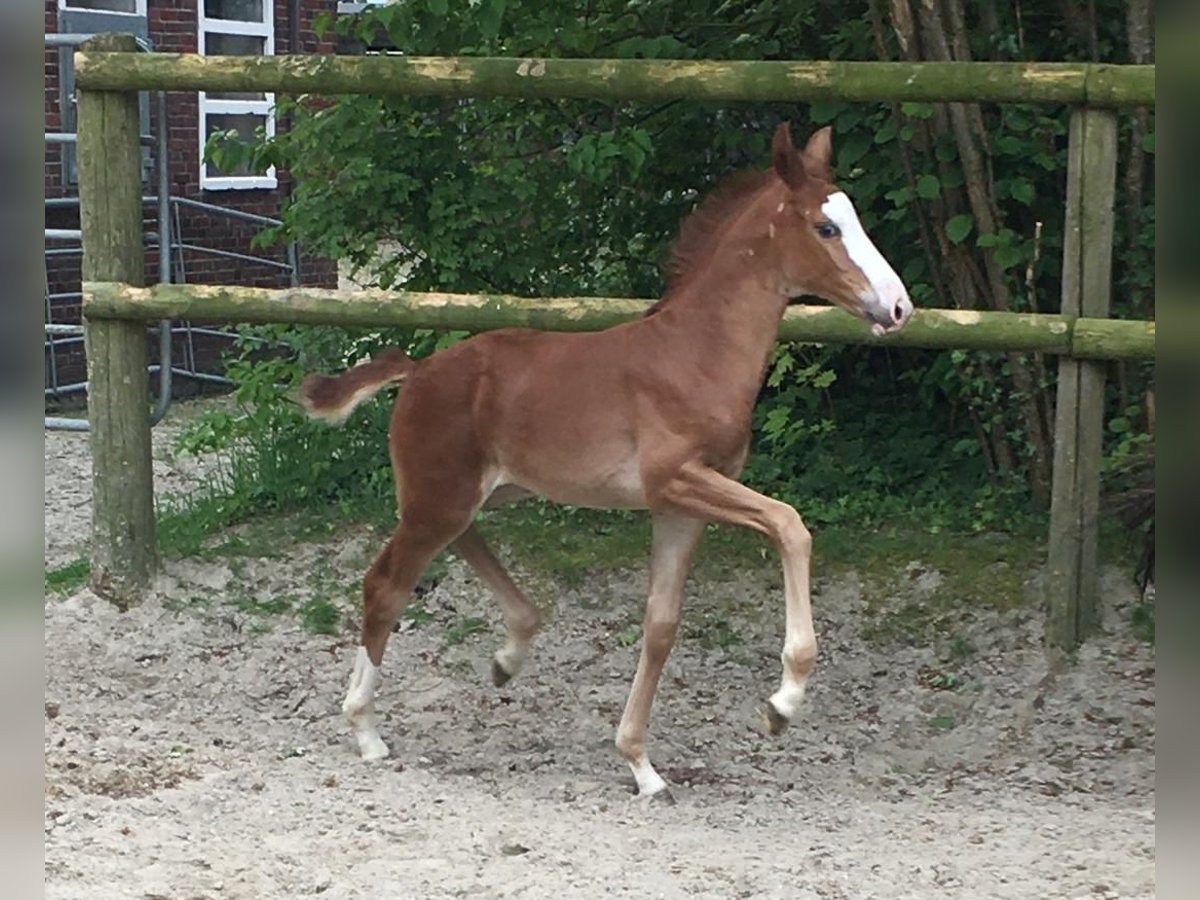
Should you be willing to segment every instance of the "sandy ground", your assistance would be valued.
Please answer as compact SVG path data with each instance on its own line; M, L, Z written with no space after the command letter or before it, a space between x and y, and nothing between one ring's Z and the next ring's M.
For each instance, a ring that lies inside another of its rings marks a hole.
M803 719L777 740L762 734L756 708L777 683L783 605L763 569L690 584L685 633L668 667L652 721L651 758L674 785L675 806L641 803L611 743L638 653L622 636L640 616L644 572L597 573L558 595L553 617L521 677L497 691L486 676L499 635L497 614L481 586L458 564L422 599L423 621L405 623L390 645L379 705L393 758L373 765L358 761L338 713L355 641L354 585L380 539L365 529L329 541L283 545L270 555L169 562L145 605L121 615L86 591L49 597L46 604L45 848L47 898L418 898L433 897L1142 898L1154 896L1154 655L1120 623L1132 595L1121 572L1104 576L1109 633L1088 644L1074 669L1048 673L1039 645L1040 617L1035 609L1001 614L965 610L958 634L976 649L952 668L962 684L939 690L936 673L950 671L933 646L873 646L861 636L868 613L855 575L817 580L813 590L822 652ZM88 466L85 436L49 433L46 444L46 561L53 568L80 556L87 533ZM263 615L253 604L301 606L319 592L346 610L336 636L312 634L294 614ZM723 649L703 639L705 616L729 607L739 639ZM190 476L168 460L169 429L156 433L160 485L179 489Z

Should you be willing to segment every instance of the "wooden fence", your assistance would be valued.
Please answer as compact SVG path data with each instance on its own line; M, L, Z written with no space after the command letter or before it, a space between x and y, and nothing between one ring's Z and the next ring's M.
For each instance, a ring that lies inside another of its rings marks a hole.
M1154 358L1154 323L1109 320L1117 135L1116 107L1154 104L1154 67L1086 64L780 62L291 56L223 58L135 52L131 37L108 35L91 40L75 57L79 108L78 145L94 496L91 578L94 589L122 605L137 601L156 567L145 325L168 316L199 320L451 328L475 331L515 325L562 330L601 329L640 313L646 301L590 298L526 299L510 297L371 291L357 294L305 289L271 290L223 286L143 285L137 91L162 90L587 98L625 100L684 98L736 102L839 100L1037 102L1072 105L1061 313L1053 315L920 309L904 331L881 339L840 309L795 307L785 316L779 339L1060 354L1047 586L1047 641L1051 648L1071 649L1096 622L1098 522L1105 360Z

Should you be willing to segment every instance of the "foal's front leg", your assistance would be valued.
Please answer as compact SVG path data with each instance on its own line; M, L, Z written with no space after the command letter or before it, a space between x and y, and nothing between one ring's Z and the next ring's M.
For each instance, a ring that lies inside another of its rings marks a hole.
M616 746L632 769L640 796L646 797L661 794L670 800L666 783L650 764L646 750L645 740L650 711L664 665L671 651L680 619L684 587L695 549L703 532L704 522L671 514L660 513L654 516L650 574L650 591L644 619L642 648L636 674L618 730Z
M764 496L706 466L694 462L686 464L656 492L656 508L667 507L701 519L748 527L767 535L780 553L784 576L786 611L785 641L781 657L783 668L780 688L769 698L765 714L768 730L773 734L780 733L797 712L804 696L806 683L815 666L817 647L811 612L810 583L811 536L797 512L789 505Z

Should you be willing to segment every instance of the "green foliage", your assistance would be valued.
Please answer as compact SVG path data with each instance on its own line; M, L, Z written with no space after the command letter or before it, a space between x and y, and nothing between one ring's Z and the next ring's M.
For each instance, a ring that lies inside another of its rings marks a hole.
M1133 607L1130 617L1131 628L1135 636L1144 641L1153 644L1155 640L1155 627L1156 623L1155 608L1153 603L1140 602Z
M721 106L703 102L625 103L594 101L350 96L279 101L291 127L243 146L217 135L208 150L223 167L288 169L296 182L282 228L263 233L262 241L300 239L311 250L345 261L383 286L526 295L659 296L659 264L680 220L702 193L731 171L766 165L770 131L779 121L792 119L798 139L817 125L833 124L838 181L855 200L865 227L905 280L918 306L950 302L940 237L975 261L994 260L1016 309L1055 310L1060 287L1067 120L1065 109L1019 104L981 106L989 187L998 227L985 233L963 200L966 175L952 134L930 129L946 112L933 104L810 103ZM776 351L754 420L755 436L747 477L754 485L794 502L813 523L908 521L930 531L1006 528L1031 516L1028 465L1047 450L1028 435L1007 357L789 346ZM412 55L758 59L870 59L879 51L867 4L776 0L744 5L717 2L600 0L584 5L502 0L455 4L434 0L404 0L332 21L339 33L370 41L386 35L399 51ZM339 368L392 341L424 355L462 335L262 328L246 330L232 370L238 409L205 417L184 439L188 449L226 449L227 516L313 503L390 519L392 490L384 440L388 401L376 399L339 431L306 422L288 397L307 370ZM1021 28L1010 9L967 1L968 26L989 10L995 26L967 29L976 59L1089 59L1094 42L1104 60L1123 61L1123 7L1115 0L1098 2L1095 41L1057 7L1033 4ZM1121 213L1129 234L1117 244L1115 315L1153 316L1154 184L1149 178L1140 204ZM1114 454L1139 431L1113 390L1114 412L1131 427L1110 435ZM1038 375L1033 402L1052 402L1052 378ZM1123 394L1137 394L1149 379L1149 369L1131 372ZM1154 152L1153 115L1141 149ZM1010 452L998 460L990 445L1003 443ZM284 352L263 354L263 342Z
M1033 514L1022 485L995 481L990 475L962 403L945 386L954 375L947 354L879 351L867 354L856 348L779 347L754 416L756 444L747 469L747 480L767 492L795 503L810 524L859 524L872 527L886 522L908 522L928 532L1009 529L1025 524Z
M423 603L415 602L407 606L402 614L402 618L417 627L428 623L435 618L434 614L425 607Z
M276 616L281 615L291 610L296 598L289 596L276 596L263 598L253 595L240 594L233 596L230 600L230 605L249 615L262 616Z
M455 646L464 642L470 635L485 632L490 629L485 618L469 616L461 619L448 628L444 636L444 642L447 647Z
M300 618L303 625L312 633L329 635L336 634L341 620L341 614L337 606L325 598L312 598L303 605L300 610Z
M710 650L715 649L727 650L745 641L731 618L724 610L699 610L684 621L684 634L690 639L696 640L700 646Z
M974 222L973 217L969 214L959 214L948 220L945 230L948 238L954 243L958 244L965 240L974 226Z
M642 629L640 625L636 624L631 624L616 634L616 639L618 644L623 647L627 647L635 645L641 638Z
M232 408L206 410L179 436L178 449L184 453L221 452L223 464L209 492L188 499L189 511L199 506L207 518L227 524L254 514L310 506L335 510L340 516L352 513L383 523L394 521L394 493L386 443L389 398L385 396L365 404L345 426L336 429L307 419L293 397L306 372L341 368L387 344L398 343L429 353L435 343L428 334L399 334L337 329L300 329L278 325L242 328L226 370L235 383ZM168 512L168 544L198 540L203 529L194 529ZM264 342L277 350L268 356L261 351Z
M90 573L90 562L84 558L79 558L62 566L46 571L44 578L44 589L46 593L71 593L86 584Z

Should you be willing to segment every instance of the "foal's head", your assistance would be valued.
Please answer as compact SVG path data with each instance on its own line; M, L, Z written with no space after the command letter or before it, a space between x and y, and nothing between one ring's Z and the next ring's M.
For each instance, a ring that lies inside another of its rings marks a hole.
M832 183L830 129L826 127L814 133L802 151L794 148L787 123L777 128L772 145L772 164L775 175L783 182L782 200L771 210L768 231L771 241L776 244L783 288L791 296L806 294L825 298L873 324L875 334L898 330L907 322L914 308L902 281L866 235L850 199Z

